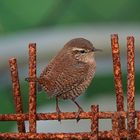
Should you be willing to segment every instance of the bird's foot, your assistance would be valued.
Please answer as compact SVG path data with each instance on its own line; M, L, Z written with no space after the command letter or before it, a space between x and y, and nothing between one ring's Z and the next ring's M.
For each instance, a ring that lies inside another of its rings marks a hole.
M61 124L61 116L60 115L61 111L57 105L56 110L58 116L58 120Z
M79 122L80 118L79 114L80 116L80 112L81 113L85 111L80 107L79 106L78 111L76 114L76 118L77 124Z

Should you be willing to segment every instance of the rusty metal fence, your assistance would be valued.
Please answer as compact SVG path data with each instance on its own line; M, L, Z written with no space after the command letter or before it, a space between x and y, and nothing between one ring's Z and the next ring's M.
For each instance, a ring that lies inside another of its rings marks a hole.
M134 100L135 92L135 65L134 67L135 62L134 57L135 57L134 50L134 37L131 36L127 37L127 111L124 110L124 101L122 83L121 63L120 60L120 52L118 39L118 35L114 34L111 37L112 59L113 61L114 79L116 96L116 102L117 112L109 112L99 111L99 105L91 105L91 111L87 112L80 113L80 119L91 119L91 132L67 133L38 133L36 129L37 127L37 121L42 120L57 120L58 118L57 113L36 113L36 82L29 82L29 113L23 113L23 109L21 95L19 80L18 73L17 63L15 58L11 58L9 61L10 68L12 80L13 93L16 111L16 114L0 114L0 121L17 121L18 131L17 133L13 132L14 133L0 133L0 139L36 139L40 140L45 139L78 139L78 140L82 139L101 140L99 139L109 140L113 139L114 140L126 139L131 140L140 139L140 111L135 111L135 98ZM29 46L29 77L32 76L36 77L36 44L32 42ZM99 131L99 119L112 119L112 130L106 131ZM60 115L62 120L76 119L76 112L62 112ZM29 132L26 132L24 121L29 121ZM126 121L127 119L127 123L125 123Z

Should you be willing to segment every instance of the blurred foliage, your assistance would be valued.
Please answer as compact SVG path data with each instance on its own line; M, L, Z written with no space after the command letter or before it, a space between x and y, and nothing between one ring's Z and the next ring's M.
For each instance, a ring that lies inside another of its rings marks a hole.
M89 87L86 94L83 95L85 95L85 99L87 98L88 100L92 99L92 100L96 98L101 98L99 97L105 94L108 96L111 94L114 94L114 97L115 99L114 83L113 75L105 75L103 76L95 76L94 80L93 81ZM14 106L13 98L12 95L11 88L9 87L1 88L0 86L0 106L1 106L0 110L0 114L11 113L15 113ZM51 104L53 103L55 107L55 99L49 99L49 98L45 92L42 92L37 94L37 106L38 108L43 105L47 104ZM24 108L24 112L28 112L28 83L24 82L22 82L21 90ZM16 122L7 122L9 121L1 122L0 120L0 132L9 132ZM135 77L136 77L136 82L135 80L136 88L136 93L140 92L140 85L139 87L140 79L140 74L137 73ZM124 93L126 96L126 76L124 73L123 78Z
M104 1L98 0L85 0L87 1L81 0L69 0L71 1L63 0L39 0L41 1L35 0L26 0L22 1L16 0L8 1L10 0L0 0L0 34L15 31L34 28L38 27L42 27L55 26L73 24L79 23L83 23L116 22L140 22L140 18L139 9L140 1L136 0L135 1L131 0L119 0L115 1L109 0Z
M114 78L113 75L104 75L100 76L95 76L92 83L90 85L87 90L87 94L85 94L89 101L91 99L93 100L92 96L93 97L94 95L94 98L98 98L98 97L103 95L105 94L109 96L111 93L115 94L114 82ZM137 95L139 91L140 93L140 88L139 84L140 80L139 76L140 78L140 73L136 73L135 78L135 90ZM127 76L128 75L124 74L123 73L122 80L124 94L126 97L127 93Z

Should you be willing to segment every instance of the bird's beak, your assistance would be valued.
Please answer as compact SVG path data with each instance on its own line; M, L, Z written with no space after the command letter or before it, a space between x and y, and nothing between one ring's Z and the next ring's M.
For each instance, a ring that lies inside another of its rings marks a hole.
M98 49L94 48L93 51L94 52L98 51L101 52L103 51L100 49Z

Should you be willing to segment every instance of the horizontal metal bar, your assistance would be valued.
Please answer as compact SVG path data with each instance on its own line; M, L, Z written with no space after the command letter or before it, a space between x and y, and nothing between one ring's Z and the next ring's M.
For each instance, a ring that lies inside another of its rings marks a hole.
M81 140L84 139L90 139L92 135L91 134L90 132L82 132L80 133L0 133L0 139L5 139L9 138L10 139L14 138L15 139L37 139L35 140L39 139L37 140L46 139L63 139L68 138ZM98 136L100 140L101 139L111 139L112 137L112 132L111 130L109 131L100 131ZM126 130L122 130L121 132L120 130L120 136L121 138L125 138L127 136L127 132Z
M7 120L12 121L27 120L29 119L29 114L0 114L0 121L9 121ZM55 111L55 113L37 113L36 115L36 119L39 120L56 120L58 119L58 115ZM60 116L62 120L72 119L76 119L76 112L63 112L59 114L61 115ZM98 118L101 119L111 119L112 115L113 114L116 112L99 112L98 114ZM92 113L90 112L83 112L79 115L80 119L91 119L92 117ZM125 118L126 118L127 112L121 111L122 112L118 112L120 116L124 117ZM140 113L140 112L137 112L136 113L136 117L138 113Z

